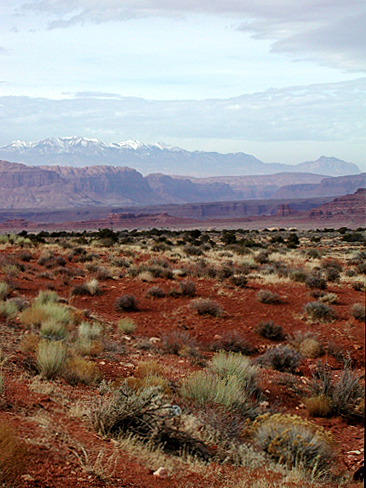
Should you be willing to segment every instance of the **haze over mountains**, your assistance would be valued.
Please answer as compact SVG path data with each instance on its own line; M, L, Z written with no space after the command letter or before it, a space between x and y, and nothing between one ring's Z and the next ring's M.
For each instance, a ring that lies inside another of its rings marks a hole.
M240 152L236 153L223 154L215 152L195 151L191 152L180 148L167 146L161 143L153 144L146 144L132 140L124 142L107 144L95 139L89 139L78 137L67 137L65 138L50 138L35 142L14 141L10 144L0 148L0 159L19 162L31 165L55 165L77 167L82 167L96 165L129 166L146 175L153 173L162 173L170 175L191 176L223 176L268 175L284 172L289 173L311 173L326 176L340 176L357 174L361 172L357 165L332 157L321 156L318 160L292 165L280 163L266 163L251 155Z

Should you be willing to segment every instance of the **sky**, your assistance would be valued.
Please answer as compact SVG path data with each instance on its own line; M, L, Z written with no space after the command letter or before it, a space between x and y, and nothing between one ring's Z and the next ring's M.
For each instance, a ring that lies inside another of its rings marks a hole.
M355 163L366 171L366 11L366 0L23 0L2 0L0 6L0 146L17 139L33 141L51 137L80 136L99 139L107 143L135 139L148 143L161 142L191 150L250 153L265 161L295 164L322 156L333 156Z

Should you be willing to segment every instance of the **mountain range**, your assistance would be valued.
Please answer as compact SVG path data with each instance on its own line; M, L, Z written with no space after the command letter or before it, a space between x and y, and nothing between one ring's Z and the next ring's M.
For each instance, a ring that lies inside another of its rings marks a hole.
M160 173L144 176L136 170L128 167L94 166L77 168L64 166L33 166L5 161L0 161L0 209L78 209L88 207L136 207L156 205L235 201L269 199L279 200L322 197L322 198L338 196L353 192L366 186L366 173L336 177L325 177L308 173L280 173L272 175L197 178L181 177L174 177Z
M155 173L184 176L188 175L197 177L259 175L267 175L279 173L310 173L325 176L342 176L356 174L361 172L357 165L332 157L321 156L318 160L305 162L294 165L279 163L266 163L253 156L242 152L223 154L216 152L195 151L191 152L178 147L168 146L162 143L152 144L145 144L138 141L130 140L123 142L107 144L96 139L88 139L80 137L67 137L63 138L53 137L35 142L26 142L18 140L0 148L0 159L19 162L31 165L43 166L41 165L80 167L97 165L114 166L126 166L134 168L144 175Z

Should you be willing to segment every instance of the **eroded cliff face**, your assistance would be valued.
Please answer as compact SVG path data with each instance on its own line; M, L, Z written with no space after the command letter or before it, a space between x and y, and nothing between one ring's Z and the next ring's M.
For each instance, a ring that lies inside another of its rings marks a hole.
M365 210L366 198L366 188L359 188L355 193L343 196L335 199L330 202L324 204L313 210L309 214L309 218L325 218L323 219L338 217L344 219L345 215L351 218L357 217L364 221L363 225L366 224Z

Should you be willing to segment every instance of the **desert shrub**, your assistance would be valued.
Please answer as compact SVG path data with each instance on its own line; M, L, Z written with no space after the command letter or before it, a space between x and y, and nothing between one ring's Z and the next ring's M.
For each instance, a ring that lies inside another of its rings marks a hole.
M231 284L237 287L241 288L245 288L247 287L248 279L245 275L241 274L243 275L237 275L231 276L230 280Z
M196 287L194 282L190 281L183 281L179 283L178 288L182 296L190 297L194 297L196 293Z
M329 398L324 395L318 394L320 395L314 395L308 398L305 398L303 401L306 407L310 417L326 417L331 414L332 408L331 403Z
M334 282L338 282L340 279L340 272L337 268L333 267L327 267L325 273L327 281Z
M71 385L83 384L88 385L95 384L99 381L101 376L98 368L96 364L90 361L88 361L80 357L76 356L68 359L63 369L63 376L67 382Z
M113 275L110 269L101 266L97 266L96 273L96 278L99 280L103 280L112 279L113 277Z
M44 339L39 342L38 348L36 354L37 364L41 375L47 379L51 379L55 377L61 371L64 366L66 361L67 353L66 347L64 343L60 341L49 341Z
M18 480L23 472L26 465L27 450L24 444L18 439L9 423L5 422L0 422L0 483L6 486L16 486Z
M353 304L351 308L351 315L357 320L361 322L365 322L365 306L361 304Z
M55 260L54 257L53 252L48 250L46 250L42 252L38 260L37 261L38 264L42 266L47 264L51 264L53 265Z
M260 364L268 365L274 369L282 372L295 373L300 364L301 354L297 351L291 347L284 345L280 345L273 348L269 349L261 356L257 359Z
M321 267L326 270L329 269L335 269L339 272L342 272L343 268L341 264L337 261L334 259L328 259L322 263Z
M31 253L27 251L24 251L19 254L19 259L24 262L30 262L32 258L32 254Z
M66 334L66 329L64 324L59 322L55 319L51 317L46 320L42 322L40 330L40 332L43 337L59 339L65 338Z
M200 298L201 299L196 299L191 302L190 307L199 315L208 315L218 317L222 315L223 311L221 307L214 301L210 299L206 299Z
M221 281L222 281L229 278L234 274L234 270L232 266L226 265L217 270L217 279Z
M192 256L199 256L203 255L203 251L198 247L197 246L189 245L184 248L184 251L187 255Z
M163 353L167 354L171 354L187 356L197 356L198 352L196 348L196 343L194 339L185 331L174 330L163 334L161 336L160 346Z
M18 309L15 303L10 301L0 301L0 316L6 319L6 320L10 320L16 317L17 313L18 313Z
M11 290L8 284L4 282L0 282L0 300L5 300L8 296L10 294Z
M95 430L103 435L118 437L126 433L132 434L153 446L159 446L166 451L179 454L183 451L208 460L210 456L209 452L205 445L191 434L181 429L179 424L174 424L175 417L181 415L181 409L175 405L167 405L160 387L150 386L134 389L125 382L117 389L102 396L90 411L90 419Z
M164 291L161 287L157 286L152 286L154 287L150 287L146 292L146 294L148 297L155 298L164 298L166 295Z
M324 353L323 347L315 335L310 332L301 332L299 331L289 338L290 343L296 350L300 352L303 357L310 358L316 358Z
M132 295L123 295L119 297L118 297L115 303L115 307L116 307L118 311L134 311L138 309L138 303L136 298Z
M132 334L136 329L136 325L134 321L130 319L126 318L123 318L118 321L117 325L120 331L125 334Z
M211 347L215 351L223 351L241 353L245 355L249 355L253 353L253 348L247 341L241 333L235 330L230 330L228 331L223 331L221 337L214 342Z
M269 304L277 304L282 303L282 301L279 295L270 291L271 290L260 290L257 294L257 299L260 303Z
M327 287L327 283L326 281L319 272L315 272L317 273L314 273L309 276L308 277L305 282L307 286L311 289L315 289L316 288L321 290L325 290Z
M325 293L320 296L319 296L318 300L323 303L330 304L334 304L338 303L338 296L334 293Z
M366 290L365 281L363 280L357 280L352 283L352 287L357 291L360 291L365 292Z
M297 282L303 283L307 283L306 282L309 277L309 273L302 269L295 269L290 272L290 275L291 279Z
M361 274L366 274L366 262L361 262L359 263L358 263L356 268L358 273Z
M360 377L351 370L351 364L349 359L344 362L344 367L340 375L337 379L333 378L330 367L327 363L318 362L316 369L312 372L311 396L322 396L327 398L331 407L331 413L335 413L345 417L361 417L365 415L362 409L362 403L364 400L365 389L360 384Z
M282 327L278 325L277 325L272 321L261 321L256 328L256 332L263 337L274 341L281 340L282 340L284 336Z
M310 302L305 305L304 310L309 319L315 322L317 321L324 322L330 322L336 318L336 314L332 308L327 305L323 303L315 302Z
M321 428L298 416L286 414L265 414L257 418L253 423L251 429L251 434L255 444L266 452L274 459L281 464L286 464L288 468L299 468L307 471L315 477L323 475L328 471L331 462L333 458L332 441L330 434Z

